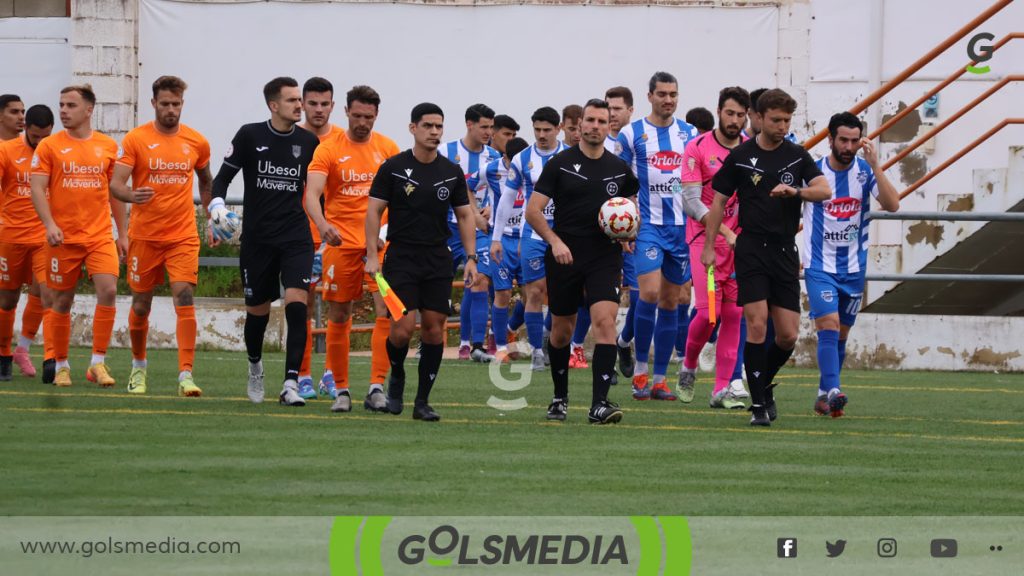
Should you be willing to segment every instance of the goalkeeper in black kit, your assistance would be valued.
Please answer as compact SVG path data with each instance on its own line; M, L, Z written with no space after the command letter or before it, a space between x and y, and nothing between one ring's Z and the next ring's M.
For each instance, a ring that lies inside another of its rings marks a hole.
M290 406L302 406L306 403L298 394L297 378L305 346L306 332L307 299L314 253L310 229L302 203L308 166L319 143L315 135L297 126L302 114L301 94L297 81L291 78L278 77L265 84L264 94L271 116L269 120L242 126L235 135L213 184L213 198L208 208L212 233L216 241L231 238L240 220L223 205L229 185L239 170L243 172L244 188L240 265L246 309L244 336L249 362L248 398L256 404L264 400L264 373L261 359L265 332L268 323L271 303L281 297L280 286L284 287L285 314L287 327L285 375L279 403Z

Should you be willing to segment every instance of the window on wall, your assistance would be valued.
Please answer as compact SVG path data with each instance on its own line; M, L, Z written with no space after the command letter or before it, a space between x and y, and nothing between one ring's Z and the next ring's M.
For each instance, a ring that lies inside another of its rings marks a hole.
M0 18L15 17L69 17L71 10L71 0L0 0Z

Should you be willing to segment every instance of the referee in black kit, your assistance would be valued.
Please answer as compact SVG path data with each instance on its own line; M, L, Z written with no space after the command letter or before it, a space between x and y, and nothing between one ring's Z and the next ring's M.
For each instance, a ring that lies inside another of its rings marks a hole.
M547 414L548 420L565 420L568 406L568 373L571 339L579 306L585 302L589 306L596 343L592 363L593 386L589 422L598 424L615 423L622 419L622 411L607 399L616 357L616 333L615 319L619 304L620 273L622 264L622 245L606 236L599 224L598 218L601 207L611 197L635 198L639 187L638 181L626 163L604 148L611 116L605 100L593 99L586 103L581 122L582 139L578 145L561 152L546 164L525 210L526 219L548 244L545 262L547 273L549 308L553 320L548 346L555 394ZM555 203L554 229L548 226L543 211L550 198Z
M781 89L765 91L757 100L757 112L762 118L762 130L756 137L738 145L727 157L711 182L716 194L705 225L707 236L701 260L706 267L715 263L714 242L719 230L727 200L736 192L739 206L741 232L735 246L735 266L738 288L738 304L742 305L747 326L747 338L744 349L744 362L752 399L751 426L768 426L777 416L772 382L779 369L788 361L797 340L800 314L799 258L794 238L800 223L802 201L819 202L831 198L832 193L826 179L803 147L786 140L796 102ZM769 312L774 323L776 338L766 349L764 343Z
M464 174L460 167L437 153L443 132L444 111L433 103L420 103L412 109L409 129L414 138L414 147L389 159L380 166L371 186L365 229L368 238L378 238L382 213L387 208L389 212L388 247L383 266L383 275L410 313L402 318L393 318L386 346L391 367L387 396L387 410L396 415L402 412L405 381L404 363L415 326L415 310L420 310L422 347L418 368L418 387L413 414L414 419L437 422L441 417L428 405L429 395L438 373L443 354L443 334L450 309L450 296L453 277L452 255L447 245L450 234L447 221L449 207L455 210L463 246L475 246L475 219L468 197ZM365 271L372 275L379 271L377 243L368 242ZM476 255L470 254L463 271L467 289L476 282Z

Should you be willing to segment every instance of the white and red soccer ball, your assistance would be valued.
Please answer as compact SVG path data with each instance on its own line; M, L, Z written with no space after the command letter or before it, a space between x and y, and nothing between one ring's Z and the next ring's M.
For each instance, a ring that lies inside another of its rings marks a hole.
M599 213L599 224L607 236L614 240L630 240L635 239L639 228L640 220L636 205L626 198L616 197L610 199L603 204Z

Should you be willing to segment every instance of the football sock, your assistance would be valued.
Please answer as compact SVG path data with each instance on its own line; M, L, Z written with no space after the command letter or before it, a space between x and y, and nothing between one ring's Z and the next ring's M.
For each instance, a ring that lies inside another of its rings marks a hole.
M19 340L19 346L27 348L35 338L44 315L44 310L41 299L39 296L29 294L26 306L22 315L21 335L28 343L23 340Z
M582 346L584 342L591 325L591 320L589 308L585 306L581 306L577 312L577 317L574 332L572 340L573 345Z
M622 330L619 336L619 342L627 344L633 340L635 332L635 320L637 304L639 300L639 290L635 289L630 289L629 296L629 304Z
M13 337L14 325L16 314L16 309L6 310L0 309L0 356L12 356L11 345Z
M657 303L639 300L635 314L635 340L634 349L637 361L647 363L654 332L657 307Z
M529 344L535 349L540 349L543 344L543 329L544 321L542 312L531 312L527 311L524 315Z
M114 325L116 310L115 306L105 306L97 304L94 311L93 328L93 354L105 356L112 334Z
M742 313L742 309L731 302L725 302L722 307L719 325L719 337L716 349L716 379L713 394L719 392L730 384L736 363L737 349L741 343L739 339L740 335L740 320Z
M739 380L743 378L744 370L744 355L747 332L746 327L745 320L742 316L742 307L740 307L740 311L739 337L737 349L736 362L732 376L732 380Z
M508 345L508 329L501 329L508 326L509 313L508 308L494 305L491 310L492 325L494 328L493 332L496 346L500 347Z
M423 343L421 349L421 356L419 361L418 370L419 382L415 401L416 405L428 404L429 396L436 379L441 364L443 352L443 344L431 344Z
M53 310L51 313L51 319L54 347L54 360L67 362L69 349L71 320L70 313L59 313Z
M303 302L292 302L285 305L285 316L287 332L286 336L285 365L285 380L297 380L306 344L307 303Z
M148 330L149 329L148 316L139 316L133 307L129 310L128 322L132 356L133 360L146 360Z
M266 328L269 322L269 314L259 316L247 313L244 326L244 339L246 347L248 359L250 363L258 363L261 359L265 333Z
M692 317L690 313L690 304L679 304L677 312L677 331L674 344L676 350L685 353L688 337L688 332Z
M327 337L326 348L327 360L332 368L332 372L335 378L335 386L339 389L348 387L349 343L350 338L349 333L351 325L351 317L345 322L334 322L329 320L327 326Z
M386 342L386 349L390 366L392 379L404 382L406 376L404 362L407 356L409 350L409 346L397 347L388 339Z
M376 318L371 338L371 366L370 383L384 384L390 366L386 346L390 329L390 321L385 317L378 317ZM333 369L333 365L328 361L327 365Z
M312 319L307 317L305 322L306 340L300 365L299 374L306 375L311 375L311 364L313 341L313 333L312 335L313 324Z
M525 307L521 299L516 302L509 318L508 325L509 330L514 331L518 330L524 323L524 319Z
M487 333L487 327L489 307L487 292L470 292L471 308L471 342L475 343L484 343Z
M191 372L193 367L197 334L197 324L194 305L187 306L176 306L176 337L178 348L179 372Z
M827 394L832 389L839 388L840 384L839 374L840 368L838 350L839 332L834 330L818 330L818 336L817 357L820 373L819 393Z
M614 344L595 344L591 365L592 365L592 405L600 401L607 400L609 390L617 353Z
M679 318L677 308L669 309L658 308L654 334L654 361L652 373L654 377L665 376L677 335Z
M695 370L698 366L699 356L712 332L713 327L709 322L708 308L698 308L694 319L690 323L688 329L689 332L682 366L690 370Z
M554 397L564 399L568 399L568 391L569 373L568 369L570 356L570 346L565 346L557 349L549 340L548 345L548 349L552 379L554 387Z
M472 308L475 303L469 290L465 289L462 295L460 311L460 347L469 343L472 337Z
M751 399L752 404L756 405L765 406L765 386L763 377L765 376L766 351L764 343L757 343L745 342L744 362Z

